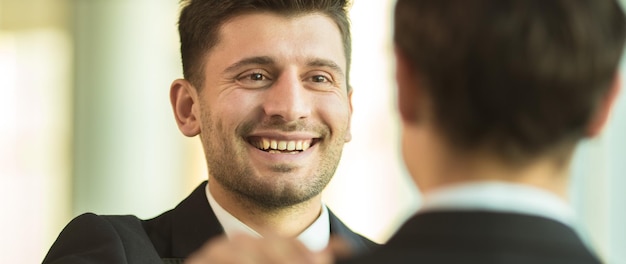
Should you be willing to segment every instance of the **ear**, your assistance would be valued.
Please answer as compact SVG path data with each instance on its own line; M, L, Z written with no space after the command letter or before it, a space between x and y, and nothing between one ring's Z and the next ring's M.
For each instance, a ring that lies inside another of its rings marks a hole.
M348 127L344 139L345 143L350 142L352 138L351 131L351 120L353 109L352 99L353 89L350 87L348 90L348 94L349 112L350 110L349 116Z
M179 129L185 136L192 137L198 135L200 132L199 110L197 89L188 81L184 79L177 79L172 84L170 88L170 100L174 113L175 118Z
M399 111L403 122L408 123L413 123L418 121L419 103L419 87L416 76L416 72L410 61L398 47L395 47L396 69L396 77L398 93L397 95Z
M621 85L621 79L618 72L615 74L614 80L609 90L599 103L597 111L592 118L590 123L587 128L586 136L591 138L597 136L605 126L609 118L611 110L618 96Z

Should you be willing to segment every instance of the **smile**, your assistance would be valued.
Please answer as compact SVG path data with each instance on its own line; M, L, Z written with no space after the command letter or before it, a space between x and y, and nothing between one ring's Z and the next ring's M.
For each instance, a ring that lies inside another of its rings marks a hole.
M262 137L252 137L247 140L250 144L260 150L271 153L296 154L305 151L319 141L319 139L293 140L281 140L273 139Z

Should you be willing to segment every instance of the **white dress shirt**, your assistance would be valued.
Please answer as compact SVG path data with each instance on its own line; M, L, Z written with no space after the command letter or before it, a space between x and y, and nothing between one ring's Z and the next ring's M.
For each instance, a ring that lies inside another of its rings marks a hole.
M418 212L461 210L480 210L484 211L518 213L543 217L555 220L565 224L576 229L574 213L570 206L560 197L547 191L527 185L490 181L481 182L453 185L455 186L445 187L427 194L424 198L422 207Z
M306 229L296 238L305 245L309 250L316 251L321 251L328 245L330 234L330 226L328 208L322 203L321 213L319 217ZM227 236L230 237L234 234L239 233L247 234L254 237L262 237L260 234L242 222L219 205L210 192L207 183L205 191L209 204L223 228Z

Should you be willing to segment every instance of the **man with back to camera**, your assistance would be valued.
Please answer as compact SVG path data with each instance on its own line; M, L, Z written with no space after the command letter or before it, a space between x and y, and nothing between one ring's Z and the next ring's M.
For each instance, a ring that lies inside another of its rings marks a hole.
M606 122L620 86L618 68L624 45L626 31L623 11L616 0L397 0L394 33L399 108L403 125L402 136L403 157L411 176L423 195L422 208L403 225L389 241L377 251L337 263L347 264L390 263L540 263L553 264L600 263L598 256L586 246L576 232L574 214L567 201L569 167L577 142L598 135ZM228 257L233 250L255 256L257 263L286 263L281 260L296 259L289 263L327 263L333 248L322 252L316 257L290 254L295 250L279 239L259 240L241 238L237 241L218 240L207 244L193 263L243 263L245 259Z
M576 146L580 140L597 136L607 120L619 87L618 67L624 45L625 31L624 13L616 0L480 0L462 1L398 0L395 11L395 41L397 66L398 102L403 125L403 156L414 181L423 195L423 204L417 214L407 221L379 252L345 263L600 263L598 257L586 247L575 231L573 212L567 203L569 166Z
M208 165L210 182L202 184L174 209L150 220L141 220L134 216L102 216L86 214L77 217L65 227L43 261L47 263L159 263L162 259L174 263L181 262L210 238L224 234L230 237L240 233L258 237L270 234L289 237L308 250L317 251L326 247L331 234L348 240L351 246L364 252L376 246L373 242L351 231L321 202L321 192L330 180L338 164L344 143L350 141L351 91L348 84L351 44L346 1L332 0L271 1L267 0L189 0L184 2L179 21L184 78L176 80L171 84L170 97L177 124L183 134L190 137L200 135Z

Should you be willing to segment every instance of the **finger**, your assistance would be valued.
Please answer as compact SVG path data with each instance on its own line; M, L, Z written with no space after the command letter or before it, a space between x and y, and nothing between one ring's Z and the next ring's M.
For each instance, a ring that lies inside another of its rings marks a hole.
M188 257L184 264L208 264L206 263L215 264L240 264L255 263L249 257L249 255L244 254L240 254L240 250L237 243L232 242L225 236L221 236L211 240L206 243L198 250Z
M269 263L293 263L314 264L315 257L313 252L309 250L306 246L296 239L292 238L276 237L267 237L262 245L264 249L263 252Z
M312 264L312 253L301 243L295 239L268 235L263 238L252 237L245 235L236 235L231 238L234 254L238 254L237 263L243 263L243 261L249 261L249 263L262 264L266 263L271 264L293 263Z
M324 250L325 252L336 259L345 259L354 256L354 250L350 244L344 239L338 236L331 236L328 246Z
M323 251L315 252L314 251L313 258L313 263L316 264L331 264L335 262L335 258L333 254L328 250L321 250Z

